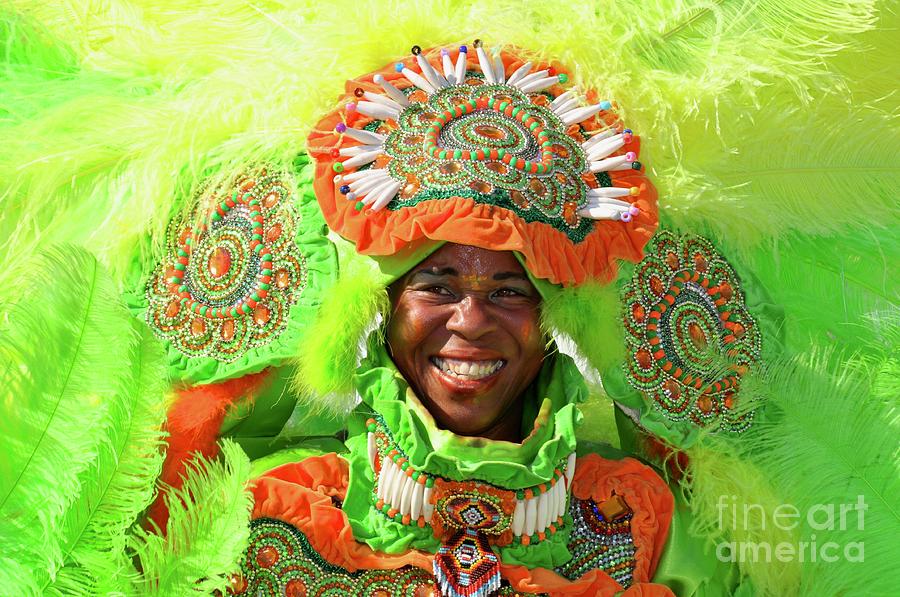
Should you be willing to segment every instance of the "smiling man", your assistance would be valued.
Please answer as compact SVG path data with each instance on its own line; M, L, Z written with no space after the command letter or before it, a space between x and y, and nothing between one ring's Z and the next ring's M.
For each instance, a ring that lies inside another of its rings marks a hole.
M387 327L387 342L393 361L440 426L460 435L519 441L524 391L538 375L547 345L540 328L540 309L541 297L512 253L492 251L466 245L446 244L390 288L392 311Z

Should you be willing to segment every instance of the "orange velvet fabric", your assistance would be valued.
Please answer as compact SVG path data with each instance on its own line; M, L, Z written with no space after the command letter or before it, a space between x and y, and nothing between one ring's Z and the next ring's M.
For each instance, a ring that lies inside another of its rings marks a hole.
M541 222L525 222L512 211L461 197L426 201L394 211L385 209L375 213L357 212L354 201L348 201L338 190L340 184L334 182L333 164L339 159L331 155L332 148L357 144L351 138L342 138L333 128L340 122L358 128L373 120L357 112L347 112L342 105L357 99L352 92L357 88L383 94L382 88L372 81L377 73L401 89L410 85L394 68L393 64L387 67L346 83L347 94L341 98L339 108L325 116L315 127L308 140L308 152L316 160L315 193L329 227L355 244L358 253L376 256L395 255L413 251L419 246L439 242L452 242L501 251L516 251L523 255L526 266L533 275L566 286L581 284L588 279L610 282L616 275L616 259L639 262L645 244L655 231L658 221L656 191L642 171L631 170L610 172L614 187L638 187L641 191L632 201L642 210L631 222L597 221L593 231L580 243L572 243L563 232ZM522 64L521 51L501 53L508 76ZM639 151L639 138L635 135L632 141L622 148L620 152ZM599 116L585 126L590 129L608 125ZM413 58L407 58L403 63L417 71ZM563 89L557 85L549 90L555 95L562 93ZM533 70L551 67L537 62ZM436 51L431 51L432 62L436 64ZM450 56L455 61L457 49ZM472 51L469 61L476 60Z
M272 517L291 524L304 534L313 548L326 560L351 572L361 569L395 569L408 565L431 571L433 559L431 554L414 550L401 554L386 554L375 551L354 539L346 515L332 503L332 497L343 499L347 488L349 473L347 462L335 454L328 454L277 467L256 480L253 489L255 500L253 518ZM501 565L501 573L516 590L531 593L543 592L555 596L606 597L621 594L628 597L668 597L674 595L666 586L637 582L622 594L623 588L604 572L596 569L573 582L549 570L541 569L530 570L522 566ZM641 483L642 475L655 474L647 466L645 471L637 470L629 464L626 468L627 479L615 486L623 489L634 488L638 491L624 493L634 507L666 504L651 487L652 483L648 478ZM643 536L644 548L656 553L642 569L642 576L654 566L662 544L653 545L648 542L659 535L664 541L671 512L671 503L667 514L661 517L651 513L641 519L642 528L648 530L652 525L651 520L666 521L661 536L658 529ZM588 472L581 475L584 484L598 470L596 465L587 463ZM649 501L642 501L644 497L650 497Z
M227 411L240 398L252 398L252 394L258 390L267 378L268 369L259 373L247 375L220 383L195 386L179 390L176 397L167 414L166 429L169 435L167 442L168 446L160 478L163 487L148 511L147 518L152 521L164 532L168 519L168 510L165 503L166 487L178 488L182 486L187 463L199 454L207 458L212 458L218 454L218 434Z

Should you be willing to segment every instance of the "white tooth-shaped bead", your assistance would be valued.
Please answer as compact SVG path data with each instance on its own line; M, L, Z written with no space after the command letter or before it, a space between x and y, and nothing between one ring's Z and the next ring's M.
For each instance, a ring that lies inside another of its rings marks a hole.
M399 116L400 110L383 104L370 101L359 101L356 105L357 111L373 118L384 120L397 120Z
M590 172L594 173L611 170L632 161L627 155L614 156L616 157L607 158L597 161L593 161L589 163Z
M549 70L545 69L544 70L536 71L532 73L525 76L517 82L516 86L520 88L540 79L545 78L548 74Z
M389 458L385 457L382 462L382 466L379 479L377 495L380 500L388 500L388 490L393 472L393 464Z
M394 473L392 476L390 488L389 500L388 500L392 507L397 508L400 502L401 492L403 486L403 482L406 477L402 470L394 463Z
M621 148L625 143L624 135L620 133L604 139L592 146L587 152L587 160L590 161L606 157Z
M467 53L461 51L458 55L457 60L455 66L455 71L454 76L458 84L462 84L465 78L467 67Z
M385 80L383 76L379 74L374 77L374 82L380 85L391 98L400 105L404 107L409 106L409 101L403 93L389 82Z
M412 84L421 89L430 95L437 90L422 76L408 68L403 68L401 74L409 80Z
M437 89L448 86L445 78L436 71L426 57L419 53L415 58L419 65L423 75L434 88Z
M629 208L614 206L616 205L603 204L577 210L577 212L580 216L596 220L610 220L617 221L622 219L623 214L628 213Z
M359 155L366 152L379 150L379 151L383 150L383 145L357 145L355 146L344 147L339 150L339 154L346 157L351 156Z
M382 146L386 136L368 130L351 128L347 128L344 134L366 145L375 145Z
M576 455L574 451L568 456L566 469L565 473L566 481L566 486L567 488L571 487L572 480L574 476L575 472L576 462Z
M431 499L433 491L433 487L426 487L424 491L423 500L423 514L426 523L430 522L433 515L434 507L435 506L431 503Z
M557 519L565 515L566 501L565 483L562 478L557 481L555 488L556 490L556 511L555 515Z
M551 102L550 106L551 110L555 110L564 103L566 103L573 100L577 101L575 94L571 90L563 93L558 96Z
M377 452L375 434L371 432L367 434L367 450L369 463L373 470L375 466L375 460Z
M374 199L370 209L373 211L378 211L385 207L394 197L400 189L403 183L399 181L395 181L393 184L381 190Z
M602 109L600 103L592 106L588 106L571 111L564 115L561 119L566 126L581 122L595 115Z
M522 92L529 93L537 92L550 87L558 83L558 77L554 76L549 76L551 77L541 78L527 84L520 83L518 87ZM567 118L564 117L561 119L565 122Z
M550 516L550 497L549 492L544 492L538 499L538 510L536 527L538 531L542 532L546 529L550 521L549 514Z
M507 84L513 86L522 78L527 75L532 67L532 62L528 61L522 65L515 71L510 76L507 81Z
M587 152L591 150L596 144L617 134L615 128L609 128L603 131L593 134L589 139L582 144L582 148Z
M482 46L476 47L476 52L479 64L488 84L494 84L496 81L493 71L493 65Z
M410 508L411 519L414 521L418 520L422 513L424 502L424 492L425 488L424 484L416 482L413 490Z
M524 535L530 536L535 533L537 521L537 498L531 498L526 500L525 506L526 510L525 515Z
M499 54L494 57L494 75L497 82L501 84L506 81L505 72L505 66L500 55Z
M411 513L411 504L412 496L414 492L416 483L412 479L404 473L403 476L405 480L404 481L403 488L401 494L399 511L401 515L406 515Z
M369 152L365 152L350 158L342 163L343 167L346 169L353 168L373 162L377 157L383 153L383 150L379 149Z
M518 537L522 535L525 523L525 500L518 500L517 499L513 517L512 526L513 534Z

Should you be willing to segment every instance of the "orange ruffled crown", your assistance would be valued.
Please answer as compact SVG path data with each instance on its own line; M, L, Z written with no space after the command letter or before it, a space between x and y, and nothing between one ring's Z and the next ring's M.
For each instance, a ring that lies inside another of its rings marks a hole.
M609 101L597 102L592 90L584 97L563 87L569 78L562 67L522 60L520 50L507 50L490 57L477 39L473 51L464 45L452 51L414 47L412 57L349 82L337 108L320 121L309 138L308 149L316 161L315 192L328 226L355 245L359 253L394 262L390 270L402 273L445 241L519 253L533 276L571 287L592 279L606 283L615 277L617 259L637 262L657 225L656 193L638 160L639 138L620 124Z

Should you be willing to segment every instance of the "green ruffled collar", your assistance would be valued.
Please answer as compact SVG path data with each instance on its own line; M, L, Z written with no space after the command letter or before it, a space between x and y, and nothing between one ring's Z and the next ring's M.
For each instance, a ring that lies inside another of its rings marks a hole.
M478 480L508 489L521 489L547 482L575 449L575 429L582 417L576 405L586 397L587 390L582 377L571 358L558 352L548 356L526 399L522 433L525 439L520 443L459 436L449 431L438 429L434 420L411 390L407 382L399 373L383 347L377 345L360 367L355 377L357 390L362 397L362 408L378 414L390 431L399 448L417 470L455 481Z

